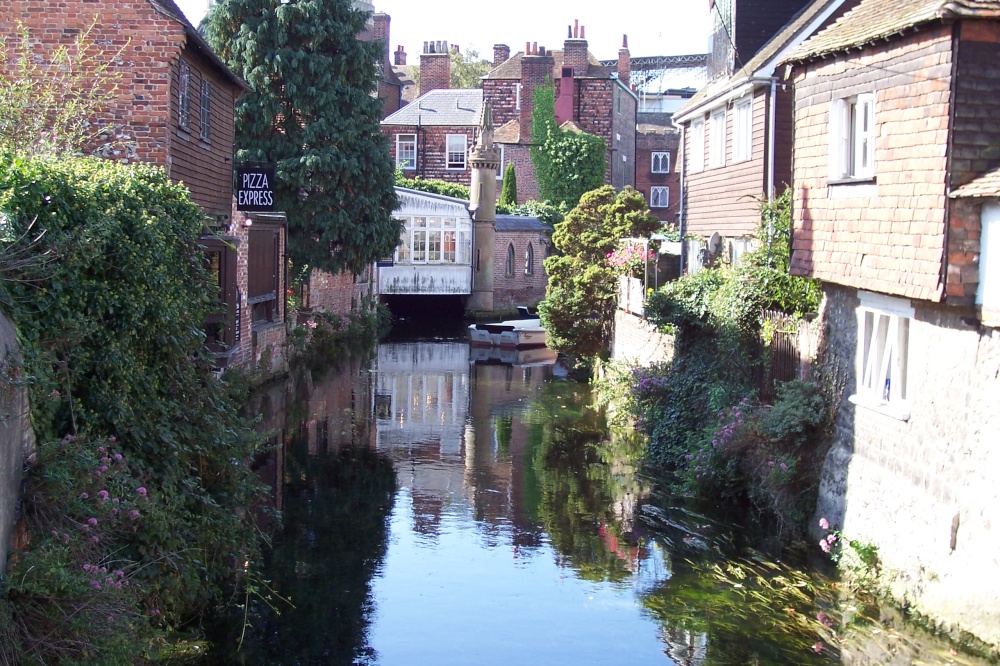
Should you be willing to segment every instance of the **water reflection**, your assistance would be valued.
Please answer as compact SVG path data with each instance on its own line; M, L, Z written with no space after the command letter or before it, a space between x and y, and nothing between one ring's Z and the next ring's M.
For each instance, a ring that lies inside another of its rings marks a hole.
M257 396L254 408L267 415L261 427L276 432L274 455L258 471L274 489L274 508L284 513L283 529L275 536L266 574L277 594L290 598L294 606L256 601L241 655L222 660L253 664L564 664L675 663L693 666L759 664L829 664L862 656L875 664L899 654L913 660L947 654L946 644L886 630L875 609L859 610L821 577L743 553L734 543L735 528L652 494L637 472L640 441L611 433L587 386L552 378L551 359L514 358L516 365L474 356L464 342L394 342L381 345L374 358L320 378L307 373Z

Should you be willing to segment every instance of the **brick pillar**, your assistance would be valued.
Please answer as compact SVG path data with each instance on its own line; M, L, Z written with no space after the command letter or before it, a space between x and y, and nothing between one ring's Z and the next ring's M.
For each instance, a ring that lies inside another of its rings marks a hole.
M420 58L420 87L419 94L423 95L433 90L450 88L450 58L448 42L425 42L424 51Z
M394 66L406 66L407 55L402 45L399 45L396 50L394 54Z
M621 48L618 53L618 60L617 69L618 77L627 87L630 82L630 53L628 48L627 35L623 35L623 43Z
M510 47L504 44L494 44L494 50L493 67L495 68L507 61L510 57Z
M373 15L373 41L383 41L383 46L381 59L384 64L388 65L389 61L390 27L390 16L383 12L378 12Z
M533 46L528 44L521 62L521 82L522 88L521 107L519 120L521 141L525 143L530 142L532 123L533 99L535 88L540 85L544 85L547 79L551 78L555 62L553 56L546 54L544 47Z

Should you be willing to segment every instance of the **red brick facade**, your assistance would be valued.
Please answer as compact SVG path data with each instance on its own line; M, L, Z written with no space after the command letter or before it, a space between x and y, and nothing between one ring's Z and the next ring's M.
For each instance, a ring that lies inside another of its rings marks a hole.
M810 276L838 284L899 296L938 301L943 296L946 246L949 119L952 109L953 26L938 26L865 48L849 58L865 66L851 67L840 57L802 65L795 70L795 137L793 274ZM830 101L862 93L875 93L875 128L874 179L867 183L830 184ZM954 270L973 258L960 252Z
M645 198L650 207L650 211L661 221L673 224L678 223L679 205L681 198L679 152L679 133L671 128L662 126L638 132L636 138L636 188ZM653 187L668 187L668 207L654 207L651 192ZM657 173L653 169L653 153L660 155L667 153L669 165L664 174L661 159L657 159Z
M493 299L495 311L513 311L518 305L535 306L544 298L547 284L547 277L543 264L549 242L546 234L541 234L537 231L503 231L497 228L494 249L494 292ZM530 273L526 270L529 244L531 248L532 265ZM513 267L508 264L509 248L513 248ZM545 243L540 242L545 237Z
M471 170L468 165L467 151L475 144L475 127L459 127L383 125L382 130L389 140L391 153L395 163L397 156L397 135L415 135L417 144L416 169L402 171L407 178L418 176L424 179L435 179L469 186L471 181ZM464 135L466 139L466 166L462 169L450 169L447 165L447 140L448 135Z
M339 315L345 315L355 311L370 299L372 293L371 270L367 269L361 275L356 276L343 272L336 275L317 270L311 271L308 282L303 294L303 308L307 310L320 310Z
M423 95L433 90L450 88L450 56L447 52L441 53L425 53L420 55L420 71L419 94Z

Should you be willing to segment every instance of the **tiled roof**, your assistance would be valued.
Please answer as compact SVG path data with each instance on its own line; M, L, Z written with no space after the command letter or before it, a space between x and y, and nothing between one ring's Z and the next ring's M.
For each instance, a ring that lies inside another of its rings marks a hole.
M1000 18L1000 0L864 0L833 24L804 43L787 57L786 61L804 60L849 48L863 45L932 21L965 18Z
M657 134L662 135L671 134L675 134L678 130L671 125L667 125L655 123L639 123L637 126L637 134Z
M516 144L520 143L520 121L514 118L495 130L494 137L495 143L506 144Z
M511 232L517 231L540 232L551 232L551 229L537 218L529 216L520 216L501 214L496 215L495 229L498 231Z
M571 120L567 120L559 126L560 129L571 132L581 134L585 134L586 132L575 121Z
M519 52L487 74L484 78L491 79L498 79L521 80L521 59L524 52ZM588 72L581 76L587 78L598 78L605 79L610 77L616 70L602 65L592 54L588 52ZM552 74L553 80L560 79L563 59L563 50L553 50L547 52L555 61Z
M188 45L201 52L232 83L243 90L250 91L249 85L232 71L213 50L200 33L189 21L173 0L148 0L150 5L156 10L181 24L188 40Z
M729 78L715 81L703 87L686 103L676 113L679 117L696 109L705 102L742 84L787 49L808 36L805 32L816 20L843 4L844 0L815 0L797 13L790 21L756 52L747 63ZM764 75L770 76L772 72L765 72Z
M984 197L989 198L996 197L1000 197L1000 167L997 168L982 175L951 193L951 198L969 198Z
M382 125L433 126L478 126L481 120L483 105L483 91L479 89L439 89L428 92L383 120Z

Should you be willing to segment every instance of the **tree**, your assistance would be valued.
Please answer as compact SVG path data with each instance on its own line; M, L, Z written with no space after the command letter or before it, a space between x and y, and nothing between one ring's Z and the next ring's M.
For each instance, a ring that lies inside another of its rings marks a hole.
M493 63L480 57L479 51L472 47L466 49L464 54L456 50L451 53L451 68L450 83L452 88L483 88L482 77L493 69Z
M578 358L597 357L609 349L617 290L616 275L606 261L606 256L616 248L620 239L630 237L647 237L660 228L660 223L650 212L642 195L630 187L617 194L609 184L583 194L577 207L570 211L563 222L556 224L552 239L554 246L562 253L545 259L545 267L549 280L546 297L539 305L539 313L548 333L548 345L554 349Z
M499 202L500 206L505 207L512 207L517 205L517 187L516 174L513 163L508 163L505 169L502 189Z
M605 181L607 146L603 138L580 131L562 129L556 125L554 110L554 89L550 84L536 88L533 99L531 160L534 166L541 200L575 207L585 193L600 187Z
M398 240L400 223L391 216L398 203L393 187L394 170L387 142L379 127L381 101L371 93L376 89L380 43L359 41L355 36L365 29L366 13L353 9L350 0L301 0L277 3L272 0L221 0L207 19L208 38L227 64L250 85L252 91L241 98L236 109L237 161L275 164L277 206L287 212L289 224L289 254L296 265L307 265L333 272L346 269L358 273L377 258L391 254Z

